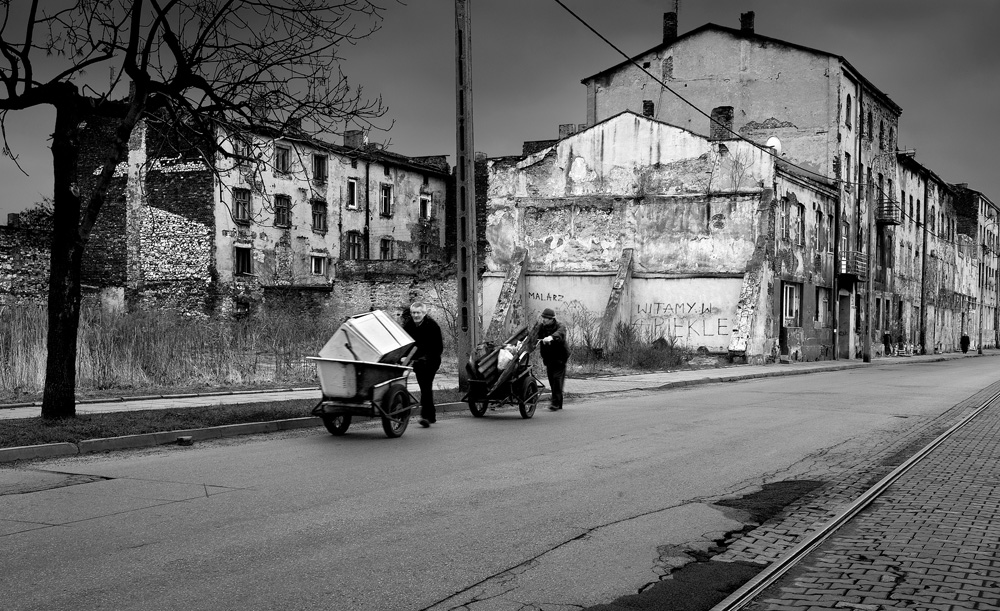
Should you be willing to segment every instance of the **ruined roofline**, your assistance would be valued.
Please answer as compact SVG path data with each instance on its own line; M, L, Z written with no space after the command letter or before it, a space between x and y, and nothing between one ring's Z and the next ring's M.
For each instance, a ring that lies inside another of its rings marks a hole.
M581 79L581 83L585 85L590 81L628 65L635 63L641 58L651 53L668 48L682 40L693 37L704 32L712 30L730 34L736 37L782 46L837 59L842 62L851 75L862 83L879 99L898 115L902 112L901 107L865 77L843 56L791 42L737 29L722 26L712 23L707 23L678 37L667 43L661 43L599 72Z
M438 166L422 162L417 159L382 149L375 145L370 144L355 148L331 143L304 133L298 134L282 133L276 129L264 127L254 127L244 124L230 123L235 127L243 129L255 135L276 140L283 140L307 144L321 150L363 160L385 161L400 166L418 170L438 175L448 179L451 175L450 169L446 170ZM220 123L220 127L226 130L226 126ZM437 157L435 156L418 156L422 157Z
M799 167L782 159L775 159L775 174L779 173L803 183L823 189L829 192L831 196L836 197L838 192L838 181L834 179L824 177L820 178L818 175L808 171L800 170Z
M711 139L686 128L661 120L641 115L631 110L626 109L601 121L560 139L554 141L553 144L527 155L509 155L493 157L489 157L487 161L502 160L510 161L517 160L523 160L540 155L544 156L546 152L556 147L564 141L587 132L597 127L616 119L621 116L628 114L640 119L674 128L687 133L695 137L708 141ZM744 139L735 137L729 140L739 141Z

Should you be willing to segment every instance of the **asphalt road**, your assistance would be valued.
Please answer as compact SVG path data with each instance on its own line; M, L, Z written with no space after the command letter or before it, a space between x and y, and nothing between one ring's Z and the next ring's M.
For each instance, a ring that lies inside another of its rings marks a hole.
M449 415L427 430L414 426L401 439L385 439L378 423L353 427L346 437L334 438L321 429L30 463L0 470L5 493L0 498L0 584L4 610L41 609L328 609L564 609L606 603L641 590L730 531L741 529L750 517L712 501L743 495L771 482L824 478L860 461L875 460L882 447L996 380L994 359L964 360L878 367L600 398L570 403L563 412L540 411L530 421L509 410L474 419L467 414Z

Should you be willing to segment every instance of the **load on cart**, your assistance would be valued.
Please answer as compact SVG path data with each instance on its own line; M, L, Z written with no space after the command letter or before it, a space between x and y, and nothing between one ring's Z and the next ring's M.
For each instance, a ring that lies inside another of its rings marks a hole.
M407 388L408 377L412 369L407 364L414 351L414 341L391 316L380 310L354 316L345 321L320 351L318 357L306 357L316 363L322 394L321 401L312 409L312 414L321 418L328 431L335 436L345 435L354 417L380 418L386 436L392 438L401 437L408 425L412 408L417 402Z
M530 368L530 354L537 344L529 334L527 326L522 326L499 346L485 344L480 356L472 355L466 366L469 380L469 391L465 398L474 417L482 417L490 406L517 405L522 418L529 419L534 415L543 384L535 377Z

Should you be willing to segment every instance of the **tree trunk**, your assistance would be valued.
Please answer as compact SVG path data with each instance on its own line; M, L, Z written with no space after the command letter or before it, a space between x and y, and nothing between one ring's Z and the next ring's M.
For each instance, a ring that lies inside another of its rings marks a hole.
M71 103L57 106L52 146L54 178L52 244L51 244L46 373L41 414L44 419L75 418L76 359L81 297L81 266L85 240L80 231L81 200L78 182L79 139L81 116L77 108Z

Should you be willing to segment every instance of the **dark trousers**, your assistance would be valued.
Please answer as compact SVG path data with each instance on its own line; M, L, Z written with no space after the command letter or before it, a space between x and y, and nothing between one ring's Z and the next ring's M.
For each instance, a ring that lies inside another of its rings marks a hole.
M546 364L546 369L551 395L550 405L561 409L563 405L563 393L566 369L566 363L553 363L551 364Z
M433 380L439 367L439 363L427 362L415 362L413 365L415 374L420 391L421 409L420 414L422 418L427 420L432 423L436 421L436 411L433 396Z

